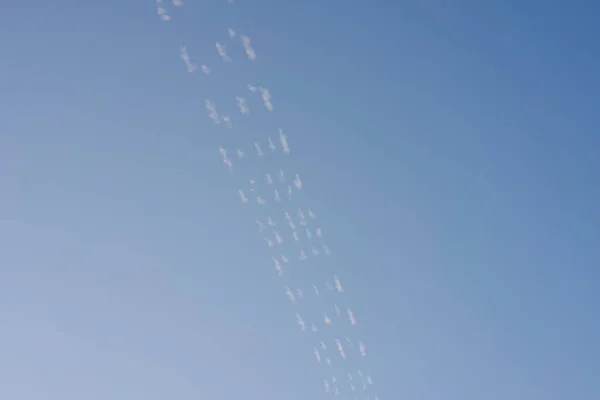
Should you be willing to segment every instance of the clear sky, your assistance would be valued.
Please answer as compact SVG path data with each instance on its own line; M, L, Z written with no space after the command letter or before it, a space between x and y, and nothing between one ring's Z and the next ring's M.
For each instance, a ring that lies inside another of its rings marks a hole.
M264 242L256 232L257 206L240 204L237 191L247 178L284 163L287 172L300 174L304 183L301 201L315 211L333 255L309 276L320 284L335 270L344 281L344 299L359 319L351 334L367 342L369 354L360 364L373 375L373 391L383 400L600 399L600 208L600 136L597 4L591 1L336 1L235 0L188 0L178 9L165 0L172 21L160 22L154 1L33 1L5 3L0 28L0 305L0 398L13 400L286 399L328 398L310 341L296 324L294 307L286 298ZM280 127L289 135L291 155L237 162L231 175L222 164L217 149L252 144ZM247 96L246 83L268 87L275 110L269 114L255 97L246 117L236 111L235 95ZM251 63L226 35L229 27L250 37L258 58ZM209 98L232 117L233 130L212 124L204 107ZM185 44L193 61L211 67L212 74L188 73L178 53ZM227 43L233 62L221 63L214 41ZM297 285L314 283L304 276Z

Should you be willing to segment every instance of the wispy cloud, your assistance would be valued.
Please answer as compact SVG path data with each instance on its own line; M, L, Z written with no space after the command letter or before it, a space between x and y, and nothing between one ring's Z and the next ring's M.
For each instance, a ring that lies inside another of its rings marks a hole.
M240 199L242 203L248 203L248 200L243 191L241 189L237 192L239 192Z
M300 250L299 260L303 260L302 261L307 259L307 257L303 249Z
M314 256L318 256L320 253L317 248L313 246L312 249L312 253Z
M288 187L288 200L292 200L292 188L289 184Z
M303 186L302 182L298 174L296 174L294 182L294 184L296 188L301 190Z
M276 188L274 191L274 198L276 203L281 202L281 198L278 190Z
M326 379L324 382L324 389L326 393L329 393L330 392L330 388L329 383Z
M274 242L271 240L266 238L264 239L268 246L269 248L270 246L270 248L274 246Z
M206 107L209 112L209 118L216 124L220 124L221 120L220 120L216 105L211 101L210 100L206 100Z
M282 262L287 263L288 261L287 256L286 258L283 254L281 257Z
M265 230L265 224L260 221L261 220L256 220L256 222L258 226L258 232L261 233ZM240 191L241 193L241 190Z
M228 28L228 32L229 36L231 39L235 38L236 34L236 33L232 28Z
M326 362L329 366L330 365L332 364L332 360L328 358L326 358ZM337 393L338 389L336 388L334 388L334 392L337 396Z
M324 244L323 247L323 249L326 255L330 255L331 254L331 250L329 249L327 245Z
M192 73L198 68L191 62L186 46L181 46L180 49L180 57L184 62L186 66L188 72Z
M265 107L268 111L272 111L273 110L273 106L271 102L271 94L269 90L265 88L261 87L258 89L260 90L262 99L264 103Z
M236 151L237 156L240 160L244 158L245 157L245 153L240 149L238 148Z
M285 174L283 170L284 169L280 169L279 174L279 178L280 182L285 182L286 178L285 179Z
M300 289L296 289L296 294L299 299L303 298L304 296L304 292Z
M275 267L276 270L279 276L283 274L283 272L281 264L277 259L273 257L272 259L274 263Z
M257 92L258 89L259 88L253 85L249 84L248 83L247 87L249 91L254 93Z
M312 219L316 219L316 214L310 209L308 209L308 216Z
M319 296L320 293L318 287L315 285L313 285L314 292L316 296Z
M228 167L231 172L232 168L232 163L227 154L227 150L221 147L219 148L219 152L222 158L223 163L228 166Z
M270 137L268 139L269 149L270 149L272 153L273 152L276 150L276 147L274 143Z
M282 129L279 129L280 142L282 146L283 151L285 154L289 154L290 152L290 150L287 137L283 131Z
M359 350L362 357L367 356L367 352L366 347L362 341L359 341Z
M271 184L269 185L273 184L273 180L270 174L268 173L266 174L267 184Z
M268 217L267 224L271 226L276 226L276 224L272 218L270 217Z
M372 379L370 375L369 374L366 378L366 381L368 385L373 385L373 383Z
M337 317L340 317L341 315L341 311L337 305L336 303L334 306L334 307L336 314Z
M241 97L237 96L236 97L236 101L241 113L244 114L249 114L249 109L248 107L245 99Z
M321 340L320 344L322 349L325 350L327 349L327 345L323 342Z
M226 46L220 43L221 42L216 42L216 48L219 55L221 57L224 62L231 62L231 58L228 55L226 50Z
M172 2L175 7L179 7L183 5L183 1L179 0L172 0Z
M256 53L253 48L251 44L251 40L247 37L241 34L240 39L244 47L245 51L247 55L249 60L255 60L256 58Z
M300 326L303 331L306 330L306 326L305 323L301 317L297 312L296 314L297 322L299 326Z
M260 205L265 205L266 203L264 199L262 197L258 196L257 195L256 200L257 204Z
M285 218L288 222L290 229L295 230L296 228L296 227L289 213L287 212L285 212L284 215L284 220Z
M349 321L351 325L356 325L357 322L353 312L350 308L347 309L348 317Z
M300 225L306 225L307 222L306 222L304 214L300 208L297 209L297 214L300 220Z
M344 360L346 359L346 355L342 344L340 340L339 339L335 339L337 349L340 354L340 355Z
M324 323L327 325L331 325L332 323L331 319L326 315L324 315Z
M283 242L283 240L280 234L276 231L274 231L275 239L275 240L277 243L278 244L282 244Z
M264 154L260 146L257 142L254 142L254 146L256 150L257 154L258 157L262 157Z
M321 362L321 357L318 349L316 348L314 348L314 351L313 351L316 358L318 362Z
M299 237L297 231L294 231L293 233L293 237L295 241L299 241Z
M171 18L169 14L167 13L166 9L162 6L163 2L162 0L156 0L157 10L157 14L158 16L161 20L166 22L170 20Z
M312 235L308 227L307 229L306 227L305 232L307 237L310 241L312 239Z
M222 119L223 121L230 130L232 128L232 124L229 116L222 116Z
M291 301L294 305L296 302L296 300L293 292L289 287L285 287L285 291L286 295Z
M318 331L317 327L315 326L317 325L312 324L312 332L315 333Z
M322 231L320 227L319 226L316 230L316 236L318 237L322 237Z
M342 292L344 291L341 282L337 276L338 275L334 275L334 285L336 290L341 293Z
M201 69L205 74L209 74L211 73L211 69L207 66L203 64L202 66L201 64Z

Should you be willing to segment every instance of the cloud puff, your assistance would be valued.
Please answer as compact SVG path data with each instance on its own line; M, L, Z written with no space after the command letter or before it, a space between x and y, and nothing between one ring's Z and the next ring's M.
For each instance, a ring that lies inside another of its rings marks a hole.
M274 242L272 240L268 239L264 239L267 243L268 247L270 247L270 248L274 246Z
M343 287L341 284L341 282L337 276L338 275L334 275L334 285L336 290L341 293L341 292L345 291L343 289Z
M271 217L268 217L267 224L271 226L276 226L276 224Z
M240 160L244 158L245 157L245 153L240 149L238 148L236 151L237 156Z
M316 348L315 347L313 351L316 358L318 362L321 362L321 357L318 349Z
M281 198L278 190L276 188L274 191L274 196L275 202L281 202Z
M316 296L319 296L319 290L316 285L313 285L314 292Z
M331 325L332 323L331 319L326 315L324 315L324 323L327 325Z
M282 267L280 263L277 259L273 257L272 259L274 263L275 267L276 270L279 276L283 274L283 272Z
M276 147L274 143L270 137L268 139L269 146L269 150L270 148L271 152L274 152L276 149Z
M316 230L316 236L318 237L322 237L322 231L320 227L319 226Z
M310 240L312 239L312 235L308 227L307 229L306 227L305 231L306 237Z
M301 249L300 251L299 260L303 260L302 261L307 259L307 257L304 251L304 250Z
M306 223L304 214L300 208L297 209L297 214L300 220L300 224L303 225L307 224Z
M324 382L324 389L326 393L329 393L330 392L330 388L329 383L326 379Z
M337 305L336 303L334 306L337 318L338 317L342 316L341 315L341 311Z
M284 133L282 129L279 129L280 142L282 146L283 151L285 154L289 154L290 152L290 150L288 142L287 137Z
M249 60L255 60L256 58L256 54L251 44L251 40L247 37L243 35L239 37L241 38L240 39L244 47L244 48Z
M273 180L270 174L268 173L266 174L267 184L273 184Z
M292 188L289 184L288 186L288 199L291 200L292 200Z
M303 186L302 182L298 174L296 174L294 182L295 187L301 190Z
M285 179L285 174L283 170L284 169L280 169L279 174L279 181L281 182L285 182L286 178Z
M294 305L296 302L296 300L293 292L289 287L285 287L285 292L287 296L291 301Z
M198 68L191 62L186 46L181 46L180 49L180 57L184 62L186 66L188 72L192 73Z
M220 42L216 42L216 48L219 55L225 63L226 62L230 62L231 60L232 59L228 56L225 45L221 44Z
M319 330L317 328L313 323L312 325L312 332L315 333Z
M256 221L256 222L259 228L259 233L263 232L265 228L265 226L261 221L257 220ZM240 193L243 195L242 191L240 189ZM247 198L246 201L247 203ZM245 196L244 197L245 199Z
M183 2L180 0L172 0L172 2L175 7L179 7L183 5Z
M346 355L344 349L340 340L339 339L335 339L337 349L340 354L340 355L344 360L346 359Z
M372 379L370 375L369 374L366 378L366 381L368 385L373 385L373 383Z
M206 100L206 107L209 112L209 118L216 124L220 124L221 121L218 113L216 105L211 101L210 100Z
M362 341L359 341L359 350L362 357L367 356L367 352L366 347Z
M231 172L232 168L232 163L230 159L228 158L226 149L225 149L221 147L219 148L219 152L222 158L223 163L228 166L228 167Z
M326 362L329 366L330 365L332 364L332 360L328 358L326 358ZM335 392L337 392L337 390L339 389L335 388Z
M306 330L306 326L305 323L301 317L297 312L296 314L297 322L299 326L300 326L303 331Z
M308 209L308 216L312 219L316 219L316 214L310 209Z
M258 205L262 205L266 204L265 200L262 197L258 196L256 197L256 201Z
M231 39L235 38L236 34L236 33L232 28L228 28L228 32L229 36Z
M295 224L294 224L292 219L288 212L285 212L284 214L284 218L287 220L290 227L290 229L294 230L296 229Z
M236 101L241 113L244 114L249 114L249 109L246 102L244 98L237 96L236 97Z
M329 249L327 245L323 244L323 249L326 255L330 255L331 254L331 250Z
M248 203L248 200L243 191L240 188L239 193L240 199L242 203Z
M261 87L258 89L260 90L262 99L266 109L269 111L273 111L273 106L271 102L271 94L269 90L265 88Z
M320 253L317 248L313 246L312 249L312 253L314 256L318 256Z
M282 244L283 242L283 240L279 233L276 231L274 231L275 239L278 244Z
M201 70L206 74L210 74L211 72L211 71L209 67L203 64L202 66L201 64Z
M164 7L162 7L163 0L156 0L157 10L157 14L158 16L161 20L166 22L170 20L171 18Z
M254 146L256 150L257 154L258 157L262 157L264 154L260 146L257 142L254 142Z
M257 92L258 88L256 86L249 84L248 83L247 87L249 91L254 93Z
M357 322L355 317L354 314L351 309L348 308L347 310L348 316L349 321L351 325L356 325Z
M281 257L282 262L287 263L288 261L288 260L283 254Z
M222 116L222 119L223 121L230 130L232 127L231 121L229 116Z
M293 237L295 241L299 241L299 237L297 231L294 231L293 233Z

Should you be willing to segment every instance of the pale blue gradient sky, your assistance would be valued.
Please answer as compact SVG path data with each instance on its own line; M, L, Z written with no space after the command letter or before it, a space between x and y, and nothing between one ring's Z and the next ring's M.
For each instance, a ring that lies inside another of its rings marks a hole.
M322 220L370 351L369 365L382 399L600 399L600 291L600 192L600 142L598 57L598 5L590 1L511 1L499 2L384 1L376 2L239 0L233 9L224 1L187 1L168 24L158 21L154 1L36 1L4 4L0 50L0 398L15 400L62 399L317 399L322 385L309 349L302 339L249 213L239 205L235 184L221 165L216 149L224 141L205 114L204 98L223 103L250 81L270 87L275 108L272 121L260 113L244 134L250 137L269 124L286 128L293 150L288 163L302 173L310 200ZM225 40L228 26L251 37L259 58L253 65L239 56L229 66L219 63L213 42ZM178 53L184 43L195 60L220 71L209 79L187 73Z

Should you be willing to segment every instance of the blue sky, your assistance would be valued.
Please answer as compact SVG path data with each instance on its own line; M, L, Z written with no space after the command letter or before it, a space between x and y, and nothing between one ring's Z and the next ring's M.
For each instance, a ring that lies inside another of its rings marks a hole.
M600 399L599 292L600 265L599 118L592 108L598 103L597 6L591 2L507 1L494 5L468 0L452 6L440 1L373 2L240 0L230 7L225 0L191 1L172 11L170 23L158 21L154 1L50 2L37 1L6 4L0 29L0 111L0 397L10 399L139 399L190 398L301 399L322 397L322 367L315 363L310 340L299 329L254 221L261 210L241 205L236 192L246 179L280 165L302 176L305 188L298 201L315 209L333 253L314 273L298 280L305 285L336 270L345 282L344 300L360 320L352 334L368 343L369 356L359 364L372 375L380 399ZM216 149L251 143L282 126L288 134L292 153L265 160L252 159L229 175ZM255 100L246 119L235 111L235 99L249 82L266 86L273 94L274 113L263 111ZM231 43L233 63L221 63L214 42L226 42L229 27L250 37L259 57L252 63ZM209 98L233 116L233 132L212 124L203 104ZM212 75L188 74L178 52L185 44L193 61L211 66Z

